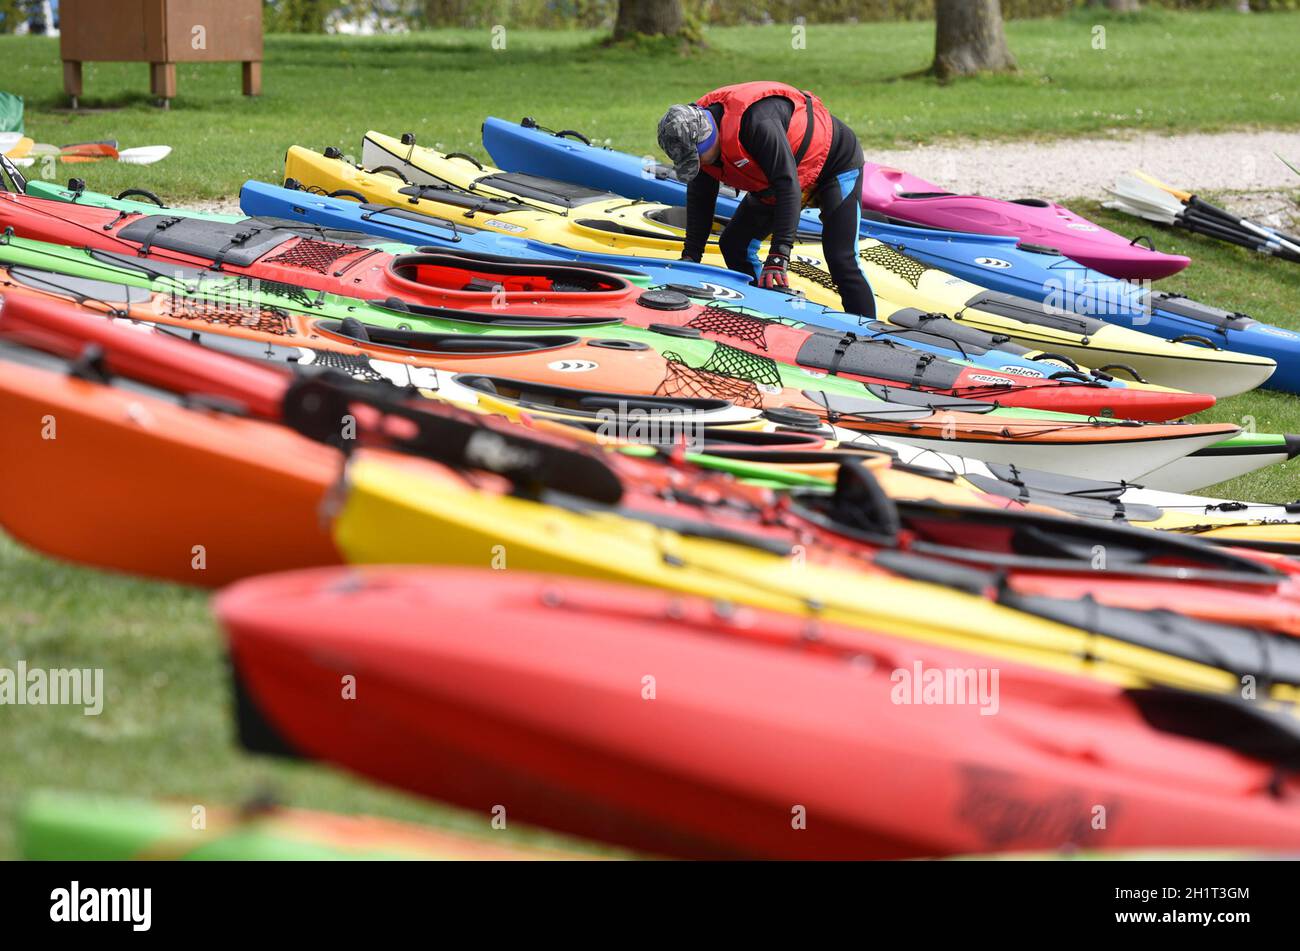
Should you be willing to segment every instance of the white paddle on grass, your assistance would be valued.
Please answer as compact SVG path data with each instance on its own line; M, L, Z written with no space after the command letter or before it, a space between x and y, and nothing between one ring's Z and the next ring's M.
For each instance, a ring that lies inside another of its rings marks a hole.
M118 151L113 155L106 154L100 157L107 159L115 157L119 161L129 164L142 165L150 165L162 160L172 153L172 146L158 145L125 149ZM34 158L52 157L60 159L66 156L65 148L45 143L36 143L28 154Z
M1134 175L1143 181L1167 193L1176 199L1189 210L1201 215L1219 219L1268 241L1276 242L1282 247L1295 254L1300 254L1300 243L1290 236L1271 227L1263 226L1203 200L1194 194L1171 186L1142 171L1135 171Z
M172 147L163 145L138 147L120 150L118 160L125 163L137 165L150 165L162 160L172 153Z
M1181 227L1190 231L1293 261L1300 261L1300 252L1289 247L1287 242L1240 227L1221 217L1208 214L1189 206L1161 187L1134 176L1126 175L1119 177L1113 189L1107 189L1118 201L1105 203L1109 207L1162 224Z

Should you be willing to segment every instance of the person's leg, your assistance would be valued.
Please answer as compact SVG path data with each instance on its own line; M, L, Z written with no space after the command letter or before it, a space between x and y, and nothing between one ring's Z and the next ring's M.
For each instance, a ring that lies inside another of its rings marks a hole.
M838 288L844 311L874 320L876 313L874 294L862 268L859 256L859 243L861 212L862 168L856 168L845 172L823 187L818 198L823 228L822 245L828 271Z
M773 215L769 207L746 195L739 205L735 214L726 225L719 237L719 247L729 269L748 275L751 280L755 280L762 267L762 262L757 255L761 242L770 236Z

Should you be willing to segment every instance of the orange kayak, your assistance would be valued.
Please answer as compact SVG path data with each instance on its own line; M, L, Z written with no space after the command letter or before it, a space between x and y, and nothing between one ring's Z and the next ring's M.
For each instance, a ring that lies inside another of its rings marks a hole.
M1140 423L1074 418L1025 418L997 414L993 405L954 400L939 411L927 403L912 406L906 391L891 391L890 401L838 392L773 385L758 387L712 369L671 363L654 348L629 349L622 342L552 334L493 335L433 333L378 327L347 320L323 320L275 308L233 313L229 306L158 292L147 299L113 304L114 312L139 321L174 327L198 342L221 347L230 337L257 345L236 347L242 354L292 364L334 366L357 378L420 387L457 402L473 402L484 393L521 402L567 399L609 405L643 396L721 400L780 415L779 422L793 426L832 423L847 431L888 437L917 447L1089 478L1134 479L1234 435L1241 430L1230 424ZM60 297L4 281L5 293ZM107 305L91 301L88 305L102 311Z
M336 564L341 561L320 514L322 502L340 470L340 453L277 425L184 404L174 399L95 380L93 367L79 379L57 361L9 346L0 346L0 446L6 462L0 469L0 525L21 542L44 553L83 564L211 588L271 570Z

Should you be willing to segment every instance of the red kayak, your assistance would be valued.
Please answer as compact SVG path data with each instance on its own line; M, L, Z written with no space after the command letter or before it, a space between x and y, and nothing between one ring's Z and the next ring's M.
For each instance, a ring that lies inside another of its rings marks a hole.
M999 662L995 676L988 659L855 629L821 626L810 640L806 619L669 596L658 592L503 572L380 568L299 572L242 582L217 597L216 612L227 632L238 691L241 739L252 749L324 759L388 784L483 812L504 806L510 817L666 855L697 858L882 859L1030 849L1168 847L1293 848L1300 846L1300 783L1275 765L1200 738L1216 722L1257 715L1228 701L1169 691L1130 691ZM926 692L934 677L970 688L964 696ZM340 677L356 675L356 699L339 701Z
M1106 386L1066 370L1055 379L1034 379L956 363L884 338L786 324L756 315L693 302L686 294L670 288L647 290L628 281L619 270L424 249L395 256L374 248L323 241L257 222L227 223L164 214L143 215L6 193L0 196L0 226L11 227L21 237L132 254L196 268L207 268L369 300L419 316L419 308L452 309L444 317L467 320L468 312L505 324L507 314L589 322L592 317L606 317L672 334L713 339L763 357L881 387L877 395L891 400L901 388L1014 406L1145 421L1171 420L1206 409L1215 403L1210 395Z
M802 458L850 465L835 493L797 496L793 503L773 491L679 461L584 450L562 427L526 430L417 399L409 410L427 423L491 430L530 449L554 451L560 490L576 492L579 467L590 486L602 486L625 514L689 531L786 552L799 546L813 562L875 573L908 573L907 559L878 564L882 552L899 551L1003 571L1008 590L1024 596L1092 597L1102 604L1141 611L1172 610L1188 617L1300 635L1300 590L1290 576L1268 569L1272 561L1254 552L1235 552L1190 538L1051 514L998 495L982 498L974 492L945 496L946 483L886 467L882 453L817 451ZM9 293L0 312L0 337L71 359L94 347L104 372L181 394L200 393L215 410L232 403L265 420L280 421L293 375L269 365L247 361L137 326L105 320L75 304L17 290ZM1300 681L1300 650L1239 632L1221 633L1215 654L1185 651L1196 635L1182 632L1174 641L1153 622L1128 629L1125 638L1237 672L1263 670L1259 649L1270 647L1276 679ZM365 445L423 452L407 443L409 423L386 414L380 393L352 385L336 394L359 424L358 436ZM221 429L251 424L177 406L157 410L177 416L176 432L194 426ZM319 431L332 431L333 399L318 403ZM1092 555L1099 544L1109 553L1105 572L1096 571ZM275 459L264 446L260 451L266 464L292 466L293 459ZM155 575L159 569L141 560L128 568ZM307 411L299 404L297 425L313 429ZM715 438L728 444L744 435L723 430ZM449 451L441 461L455 468L464 464ZM773 459L789 459L788 445L779 454L759 451ZM803 434L773 433L772 438L790 440ZM92 561L91 553L79 550L67 554Z

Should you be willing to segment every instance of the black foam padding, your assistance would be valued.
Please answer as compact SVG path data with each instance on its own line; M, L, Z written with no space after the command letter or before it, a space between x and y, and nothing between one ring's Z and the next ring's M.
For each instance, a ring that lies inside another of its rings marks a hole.
M886 342L868 339L850 339L844 334L818 332L810 335L798 351L796 361L799 365L837 374L863 376L900 383L904 385L946 390L956 386L962 367L950 361L906 347L894 346Z
M116 233L123 239L156 248L190 255L239 267L247 267L297 235L293 232L246 221L232 223L152 214L132 222Z

